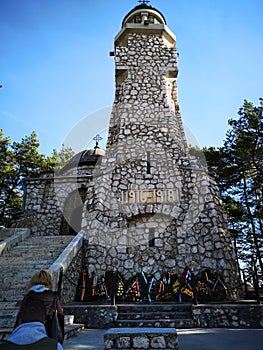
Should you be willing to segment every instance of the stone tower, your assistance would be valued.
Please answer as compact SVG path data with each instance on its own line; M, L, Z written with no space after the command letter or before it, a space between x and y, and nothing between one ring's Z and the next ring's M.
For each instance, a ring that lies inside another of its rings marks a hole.
M87 264L90 273L104 274L108 270L117 269L126 279L141 271L159 278L163 272L173 271L179 274L188 264L196 273L208 268L222 274L227 284L235 286L237 278L236 259L228 231L220 194L214 181L207 173L204 162L190 156L181 118L177 94L178 54L176 48L176 36L168 29L164 16L156 9L144 3L128 13L123 20L121 30L115 38L115 76L116 86L115 99L111 114L106 153L93 173L93 181L89 186L83 212L82 229L88 241Z

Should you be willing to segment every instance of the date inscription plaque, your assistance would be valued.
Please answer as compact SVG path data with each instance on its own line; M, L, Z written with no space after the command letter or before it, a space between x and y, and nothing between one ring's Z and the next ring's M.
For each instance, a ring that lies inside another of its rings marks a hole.
M122 194L122 203L125 204L145 204L168 203L174 203L179 201L179 193L178 189L160 189L156 190L133 190L123 191Z

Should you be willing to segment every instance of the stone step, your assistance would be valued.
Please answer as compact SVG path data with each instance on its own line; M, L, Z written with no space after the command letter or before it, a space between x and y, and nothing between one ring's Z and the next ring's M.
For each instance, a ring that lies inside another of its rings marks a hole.
M149 304L145 303L140 304L118 304L118 314L116 322L116 326L121 328L126 327L164 327L187 328L191 328L195 326L195 324L192 318L192 304L170 303L153 303Z
M191 304L175 303L164 303L160 304L154 303L149 304L145 303L141 303L139 304L118 304L118 312L123 314L126 313L128 314L132 312L133 313L148 313L152 312L156 313L158 312L169 313L173 312L174 313L184 313L190 315L191 315L191 310L192 306Z
M19 308L16 301L12 302L0 302L0 327L1 329L8 328L12 328L14 325L17 313L18 313Z
M34 273L40 269L46 269L50 267L54 260L52 259L53 260L49 260L42 264L34 263L26 265L27 264L21 264L21 266L10 266L10 268L6 267L0 270L0 280L2 289L4 285L11 287L14 286L21 281L25 285L27 284ZM16 282L14 285L14 281ZM20 277L23 276L23 278Z
M20 301L27 289L29 280L35 272L40 269L35 267L33 268L21 268L17 267L16 269L12 269L4 271L0 270L0 282L1 286L0 295L0 301ZM43 266L40 268L48 268L49 264L48 266Z
M31 237L31 236L19 244L8 251L4 251L0 258L0 267L2 263L5 264L6 259L11 259L15 261L19 262L19 260L23 261L47 259L53 259L61 253L65 246L67 246L73 237L72 236L68 236L46 237L48 236L41 237L41 246L39 243L40 237Z
M59 243L59 245L54 245L57 244L53 241L49 243L53 245L54 246L42 246L43 252L41 252L41 248L39 247L33 247L29 246L21 248L22 247L15 247L11 254L9 250L9 252L7 255L3 255L2 259L4 263L4 257L8 257L18 259L18 261L21 257L23 260L26 256L26 258L36 257L36 253L40 254L40 256L44 257L53 256L62 249L59 248L64 246L68 244L66 243Z
M36 261L35 259L33 260L22 261L22 263L20 259L9 258L6 258L4 262L1 262L1 271L6 268L10 270L11 269L13 268L15 270L20 268L27 267L27 268L33 265L37 267L40 266L49 264L53 262L53 259L46 259L38 260ZM19 262L19 266L17 266L18 260Z
M117 320L115 323L115 327L120 328L132 328L139 327L137 328L144 327L149 327L180 328L194 328L195 326L193 319L169 319L171 320L163 319L155 319L151 320L139 319L137 320Z
M163 311L161 312L148 312L138 313L134 312L126 313L128 312L122 313L118 312L118 320L137 320L142 318L142 315L144 320L155 319L155 320L162 319L166 319L168 320L176 318L177 319L189 319L189 317L188 313L180 312L167 312Z
M23 298L27 291L29 281L35 272L41 269L49 269L49 268L59 256L74 237L75 236L46 236L40 237L30 236L7 251L4 250L0 258L0 328L9 328L13 326L18 309L18 304ZM41 244L39 243L41 239Z
M29 247L25 250L18 249L15 251L13 253L10 257L12 260L12 258L16 260L14 261L18 261L21 260L21 261L25 260L36 259L37 254L41 253L40 252L40 248L34 248L34 249ZM47 258L52 258L57 255L58 252L60 252L60 249L56 247L57 248L49 248L48 252L46 249L47 248L42 248L45 249L45 254L44 256ZM41 256L42 258L43 256L43 255Z

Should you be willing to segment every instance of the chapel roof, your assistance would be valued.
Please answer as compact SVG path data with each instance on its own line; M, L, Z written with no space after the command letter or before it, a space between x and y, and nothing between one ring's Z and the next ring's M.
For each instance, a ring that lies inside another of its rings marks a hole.
M101 157L105 155L105 151L98 146L98 142L96 142L96 144L94 148L85 150L82 151L73 156L61 170L60 173L63 173L73 168L75 168L85 166L95 166L97 162Z

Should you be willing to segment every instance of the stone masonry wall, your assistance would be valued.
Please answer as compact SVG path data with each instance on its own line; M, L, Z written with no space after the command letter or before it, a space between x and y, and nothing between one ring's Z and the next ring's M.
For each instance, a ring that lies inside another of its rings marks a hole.
M16 223L16 227L22 227L29 228L32 234L41 236L44 235L54 235L65 234L62 228L70 222L72 213L76 207L83 205L83 200L79 192L81 189L85 192L90 180L82 174L85 174L86 166L85 169L72 169L76 172L67 174L68 176L50 173L44 174L34 179L27 179L26 184L26 194L25 198L24 209ZM79 222L79 227L82 225Z
M83 249L80 249L78 253L73 260L71 264L63 277L62 283L61 300L62 305L71 302L75 301L78 287L79 287L78 283L80 275L83 269Z
M210 305L202 305L192 306L193 318L197 327L206 328L218 328L216 327L225 328L252 328L257 329L263 327L263 306L254 304L238 304L234 305L228 304L221 304L215 305L208 304Z
M41 236L44 235L59 235L62 221L62 213L58 205L54 188L54 178L53 173L48 173L46 174L42 174L39 178L33 179L28 179L26 182L26 193L24 207L24 212L16 224L16 227L25 227L30 229L32 234Z

